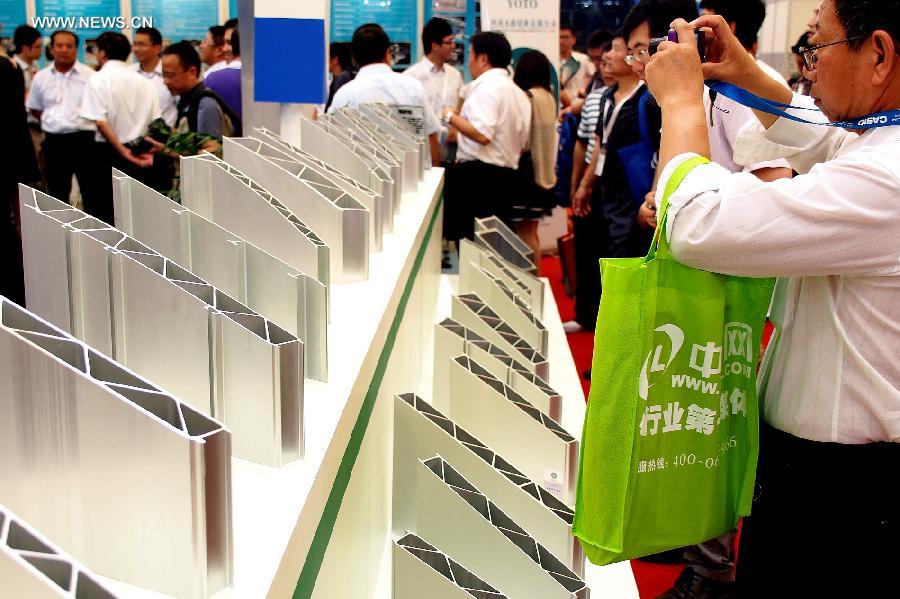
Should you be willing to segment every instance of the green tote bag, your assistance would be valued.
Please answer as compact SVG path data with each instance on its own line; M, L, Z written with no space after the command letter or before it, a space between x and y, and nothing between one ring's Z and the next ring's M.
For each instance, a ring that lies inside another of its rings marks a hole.
M603 290L596 328L591 387L582 438L574 531L591 562L602 565L702 542L733 530L740 518L750 512L758 450L758 413L756 373L761 336L774 281L722 275L687 267L673 259L663 231L669 198L690 170L707 160L699 158L685 162L670 180L661 203L659 225L647 257L600 260Z

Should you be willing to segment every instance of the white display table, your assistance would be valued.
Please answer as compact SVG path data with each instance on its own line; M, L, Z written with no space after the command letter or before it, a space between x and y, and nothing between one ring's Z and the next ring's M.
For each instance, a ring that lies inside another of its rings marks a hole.
M234 587L218 593L215 598L307 597L346 598L391 596L390 543L394 395L412 391L430 400L433 325L448 314L454 280L439 274L443 169L430 169L415 193L404 194L393 233L384 237L383 251L371 257L369 281L332 286L327 383L305 380L305 429L306 453L303 459L276 470L233 458ZM563 427L579 438L584 412L584 396L550 290L543 320L550 332L551 385L564 396ZM597 597L638 597L637 590L628 562L603 568L588 567L586 580ZM110 580L110 588L122 597L158 599L161 595Z

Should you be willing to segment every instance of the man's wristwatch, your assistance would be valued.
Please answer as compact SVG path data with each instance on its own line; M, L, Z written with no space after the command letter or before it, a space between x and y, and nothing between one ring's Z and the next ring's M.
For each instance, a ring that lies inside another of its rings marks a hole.
M441 119L443 124L449 126L451 122L452 118L454 114L452 110L446 110L443 115Z

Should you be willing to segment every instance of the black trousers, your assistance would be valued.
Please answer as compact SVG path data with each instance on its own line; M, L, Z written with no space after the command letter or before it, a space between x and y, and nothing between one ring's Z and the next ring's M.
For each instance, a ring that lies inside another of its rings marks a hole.
M646 254L653 231L641 228L637 222L638 206L634 203L626 183L621 189L597 184L591 198L591 211L587 216L574 218L576 284L575 305L575 320L585 328L594 329L602 290L599 263L600 258L619 258L641 256Z
M445 191L444 222L444 237L448 240L457 241L462 238L472 239L474 235L474 219L496 215L508 224L511 207L519 188L519 180L516 170L476 161L456 163L448 172Z
M744 521L738 554L737 577L741 597L864 597L897 596L896 570L900 565L900 494L898 480L900 469L900 443L850 445L810 441L793 436L763 423L761 427L760 450L756 488L751 516Z
M105 161L100 145L94 141L94 133L89 131L62 134L44 133L43 151L48 194L68 204L71 188L73 175L77 178L82 197L88 202L104 191L98 187L106 183L98 161Z

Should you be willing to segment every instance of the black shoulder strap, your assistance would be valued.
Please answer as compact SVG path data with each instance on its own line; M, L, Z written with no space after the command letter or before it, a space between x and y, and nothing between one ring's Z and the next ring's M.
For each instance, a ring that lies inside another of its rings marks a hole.
M233 131L232 136L242 136L242 126L241 119L237 115L216 92L208 88L204 88L191 97L190 104L186 112L188 120L188 125L191 131L197 131L197 124L199 108L199 104L204 97L208 97L214 99L218 104L223 113L228 117L231 122Z

